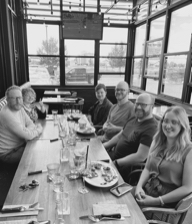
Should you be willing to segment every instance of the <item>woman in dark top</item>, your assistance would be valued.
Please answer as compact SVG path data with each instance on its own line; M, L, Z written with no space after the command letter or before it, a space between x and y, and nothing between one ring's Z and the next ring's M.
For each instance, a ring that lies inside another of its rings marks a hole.
M99 126L102 127L102 126L105 122L107 120L108 114L110 109L113 104L107 99L106 94L107 96L106 86L103 84L98 84L95 88L96 99L97 97L98 101L89 109L88 114L88 118L90 122L91 123L95 126Z
M26 89L22 89L23 101L23 106L25 110L25 111L29 116L34 123L37 119L45 119L46 115L46 109L44 105L41 101L39 102L35 102L36 98L36 94L34 90L31 88L24 88Z

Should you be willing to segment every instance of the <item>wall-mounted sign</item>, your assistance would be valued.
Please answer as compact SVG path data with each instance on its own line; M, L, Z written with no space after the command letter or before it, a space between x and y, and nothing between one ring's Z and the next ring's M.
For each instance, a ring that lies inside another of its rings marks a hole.
M76 12L67 12L63 11L62 14L62 20L63 38L68 39L97 39L101 40L103 36L103 14L94 13Z

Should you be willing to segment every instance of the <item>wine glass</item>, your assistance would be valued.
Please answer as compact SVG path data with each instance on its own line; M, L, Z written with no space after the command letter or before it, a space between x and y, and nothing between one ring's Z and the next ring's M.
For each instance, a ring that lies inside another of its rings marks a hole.
M85 179L84 175L88 174L90 170L90 161L88 160L86 161L85 162L85 167L83 171L82 180L83 185L78 189L78 192L84 194L88 193L89 192L87 188L85 186Z

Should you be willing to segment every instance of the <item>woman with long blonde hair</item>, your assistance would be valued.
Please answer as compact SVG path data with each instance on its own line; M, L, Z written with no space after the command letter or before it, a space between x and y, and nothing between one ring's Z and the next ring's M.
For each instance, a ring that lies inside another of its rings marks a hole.
M173 207L179 201L190 193L192 192L192 153L191 132L188 117L184 109L178 106L175 106L168 108L159 124L158 130L153 140L150 150L146 165L141 175L140 179L136 188L135 193L136 199L139 205L144 206L158 206Z

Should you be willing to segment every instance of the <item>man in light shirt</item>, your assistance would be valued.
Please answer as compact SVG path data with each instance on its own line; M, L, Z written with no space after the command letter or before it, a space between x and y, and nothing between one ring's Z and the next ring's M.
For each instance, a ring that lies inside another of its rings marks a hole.
M23 108L23 102L22 93L20 87L16 86L12 86L7 89L5 96L8 104L4 106L0 112L0 162L11 164L18 164L20 160L24 150L27 141L39 136L42 132L42 127L40 124L36 125L34 124L26 113Z
M124 81L122 81L118 83L115 89L115 95L117 100L117 104L113 105L110 110L109 113L107 120L104 124L103 127L104 134L105 135L97 137L103 142L104 142L108 141L121 131L126 123L131 119L134 117L134 105L128 98L129 92L129 88L128 84Z

